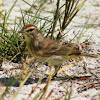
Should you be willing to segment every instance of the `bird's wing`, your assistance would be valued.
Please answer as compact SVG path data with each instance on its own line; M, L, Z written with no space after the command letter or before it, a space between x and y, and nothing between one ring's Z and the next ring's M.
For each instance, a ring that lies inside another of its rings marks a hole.
M74 48L69 47L71 46L62 45L58 43L54 42L56 41L49 40L49 42L47 41L43 43L45 43L43 47L39 52L41 52L42 55L45 56L58 55L58 56L63 55L67 55L67 53L70 54L79 54L82 52L80 50L74 47Z

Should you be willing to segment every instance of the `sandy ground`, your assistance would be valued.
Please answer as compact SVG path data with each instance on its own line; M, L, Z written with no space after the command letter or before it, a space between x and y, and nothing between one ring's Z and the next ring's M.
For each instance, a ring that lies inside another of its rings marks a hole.
M85 72L83 68L84 64L82 63L76 65L68 69L61 73L58 73L58 76L70 75L87 76L92 76L94 77L90 77L85 80L77 80L79 79L71 80L66 80L52 81L48 89L47 95L49 94L52 89L54 91L48 100L53 100L57 98L60 98L56 100L64 100L66 92L68 91L71 92L70 100L100 100L100 59L86 58L85 57L88 71L87 73ZM90 44L88 49L83 51L85 51L90 53L99 54L100 54L100 0L88 0L82 8L78 13L76 17L73 20L67 28L72 30L66 35L64 41L69 40L73 38L76 33L84 26L87 19L89 16L89 20L87 26L84 30L85 32L84 37L78 42L81 43L92 35L91 39L89 40ZM36 74L36 77L30 77L33 78L32 83L28 83L22 87L17 97L16 96L16 100L26 100L26 99L29 95L30 94L33 87L36 86L37 82L36 83L38 77L42 75L42 72L46 69L45 67L47 66L43 66L40 68L38 68L38 72L37 72L32 75ZM23 9L27 10L29 7L28 5L23 2L24 1L19 0L13 10L10 16L10 22L13 23L13 21L15 18L16 17L21 17L20 9L19 6ZM14 78L10 78L8 77L12 75L10 74L14 74L18 73L18 70L16 71L4 73L3 71L0 71L0 82L3 82L3 84L7 85L7 82L10 80L8 79L14 80ZM3 98L6 100L7 100L11 99L17 90L18 88L18 83L15 84L17 85L11 86L9 89L9 93ZM13 5L14 1L15 0L3 0L3 5L1 8L1 10L9 10L12 5ZM8 69L18 66L18 64L13 63L3 62L2 67ZM33 97L45 86L45 82L44 82L39 85L37 90L31 96L28 100L32 100ZM55 9L55 6L56 2L52 3L54 4L47 5L43 5L47 7L47 10L51 11ZM64 63L63 66L65 66L68 64L70 64L78 60L79 59L72 59L74 60L70 60ZM0 91L1 95L2 93L1 89L5 89L5 85L4 87L1 83ZM91 24L93 24L93 26L87 30L87 27ZM31 4L32 4L32 0L26 0ZM43 14L43 16L51 16L53 15ZM96 17L98 19L95 21ZM74 32L75 34L73 34L73 30ZM91 86L92 83L92 88ZM94 87L93 85L94 83Z

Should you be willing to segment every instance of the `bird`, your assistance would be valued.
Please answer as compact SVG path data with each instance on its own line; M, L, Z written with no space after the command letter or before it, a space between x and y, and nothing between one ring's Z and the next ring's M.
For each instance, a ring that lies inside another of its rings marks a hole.
M95 54L90 54L83 52L77 48L72 45L73 46L65 45L61 44L51 39L49 39L43 36L39 29L34 25L32 24L28 24L23 27L22 28L19 32L20 33L22 33L24 35L27 49L32 57L34 57L37 61L42 62L46 62L50 64L50 66L55 66L60 64L69 59L75 58L83 56L96 58L99 56Z

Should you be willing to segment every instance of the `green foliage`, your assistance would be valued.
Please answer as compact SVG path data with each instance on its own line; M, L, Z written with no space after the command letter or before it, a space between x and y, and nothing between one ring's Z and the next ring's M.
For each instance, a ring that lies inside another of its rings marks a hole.
M77 4L79 3L79 0L75 1L76 0L66 0L64 4L60 6L60 0L57 0L56 10L55 12L51 12L47 11L43 8L45 4L49 3L46 1L48 0L41 1L40 5L37 6L35 5L36 1L33 1L33 4L30 4L24 0L22 1L31 7L27 10L19 9L21 10L22 18L16 19L15 18L14 24L14 28L11 28L9 23L8 22L11 13L17 1L18 0L15 0L15 1L10 10L9 11L5 11L5 15L3 15L3 22L4 23L0 24L1 29L0 36L0 49L1 59L2 57L4 58L13 61L18 62L18 59L22 59L21 58L24 54L25 48L25 44L22 36L18 34L18 31L26 24L35 24L35 25L40 27L40 31L41 30L43 34L46 33L47 33L46 37L49 36L53 39L54 37L55 28L57 30L59 34L62 34L59 32L63 32L67 26L68 26L71 21L75 16L82 6L86 1L87 0L84 0L81 4ZM50 13L54 14L54 18L52 19L48 17L42 17L41 14L43 12ZM56 28L58 21L59 23L59 28L57 29ZM66 8L62 11L61 11L64 6ZM10 31L8 28L8 27L10 27ZM51 4L51 1L50 2ZM62 38L62 35L61 36Z

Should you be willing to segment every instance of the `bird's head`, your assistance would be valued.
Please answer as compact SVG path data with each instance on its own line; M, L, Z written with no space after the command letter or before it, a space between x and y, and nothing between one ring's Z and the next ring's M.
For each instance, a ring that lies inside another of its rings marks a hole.
M39 30L35 25L31 24L28 24L24 26L21 30L21 31L18 32L21 33L24 35L26 42L30 42L33 41L38 42L43 40L44 38L40 31Z
M21 33L31 32L35 30L39 30L38 29L35 25L29 24L28 24L24 26L21 31L18 32Z
M20 32L19 30L19 33L23 33L23 35L24 35L26 40L33 38L32 39L39 37L37 36L41 34L39 30L35 25L31 24L28 24L24 26L21 30Z

